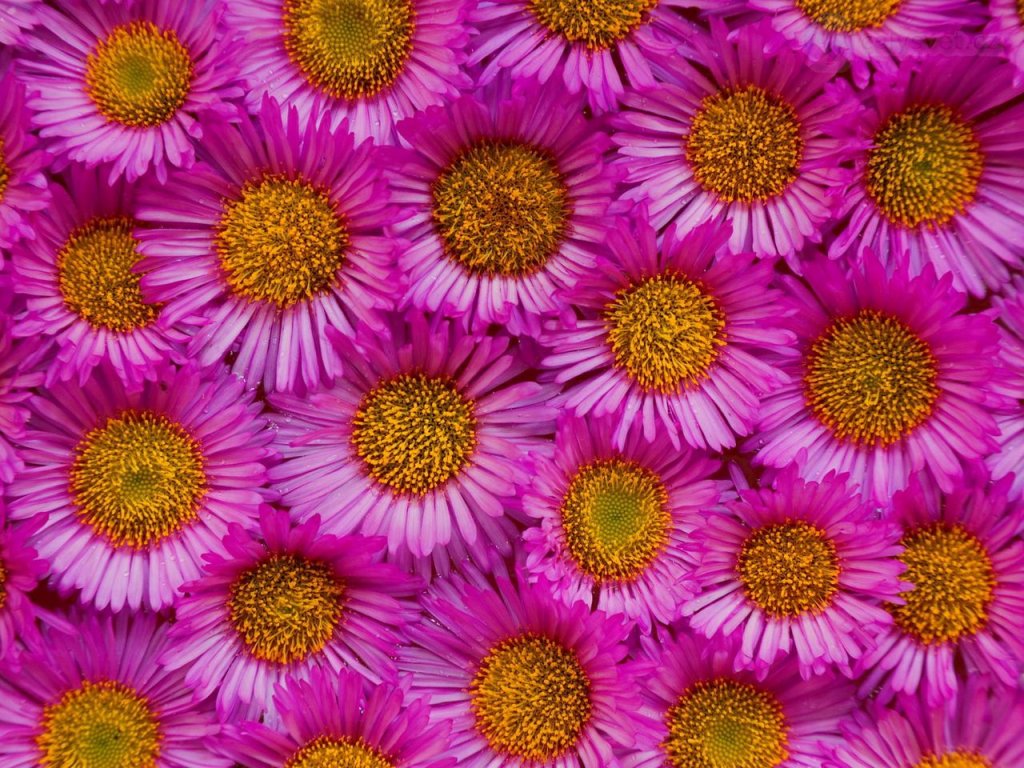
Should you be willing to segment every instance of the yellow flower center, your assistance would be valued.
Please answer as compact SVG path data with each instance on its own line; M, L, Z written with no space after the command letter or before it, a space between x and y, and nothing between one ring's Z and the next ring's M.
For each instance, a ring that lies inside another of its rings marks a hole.
M433 183L433 220L448 256L470 273L516 277L530 274L542 268L558 250L567 233L570 210L568 190L553 159L545 151L521 144L484 141L463 152Z
M706 293L700 285L684 277L671 274L659 274L620 290L613 301L606 306L604 316L608 341L616 358L616 366L621 367L644 389L674 392L682 387L695 385L705 377L725 343L725 316L714 297Z
M94 51L88 56L85 74L87 93L107 120L135 128L156 126L167 122L183 106L191 88L194 68L191 56L173 30L162 30L149 21L134 21L114 28L106 38L98 42Z
M325 292L337 283L349 237L345 221L326 192L305 181L276 175L243 185L239 199L226 201L217 231L216 247L227 283L235 294L252 301L272 303L283 309Z
M658 5L658 0L530 0L528 8L537 21L552 33L563 37L571 43L582 43L590 50L608 49L624 39L636 29L646 22L648 13Z
M975 197L984 164L984 155L971 125L946 106L913 106L891 117L876 134L869 154L866 175L866 191L885 217L894 224L912 228L922 225L932 228L946 224L956 215L963 212Z
M372 97L392 85L403 70L412 50L412 38L415 26L415 12L411 0L285 0L283 16L285 48L291 60L301 71L310 84L333 97L348 100Z
M698 682L685 691L678 702L666 712L668 737L663 744L670 765L676 768L773 768L783 763L789 756L787 748L789 728L779 702L770 693L748 684L726 679Z
M306 744L286 761L283 768L394 768L394 764L375 750L362 742L321 736Z
M906 604L887 606L900 629L926 644L952 642L974 634L984 627L988 619L987 608L992 599L996 583L994 567L984 545L972 534L960 526L950 526L938 523L912 531L901 540L905 550L898 558L908 567L901 578L914 585L913 589L900 594Z
M496 644L482 661L470 687L472 708L476 718L476 726L494 750L523 760L548 761L561 755L575 745L591 714L590 682L575 653L550 638L524 635Z
M671 524L667 492L659 477L645 468L619 458L592 463L581 468L571 480L562 503L561 514L568 550L581 571L601 581L627 581L637 579L667 546Z
M705 97L691 124L690 132L686 139L686 156L697 182L726 202L744 202L763 201L781 194L797 177L804 144L801 134L801 126L794 108L787 102L756 86L750 86L727 89Z
M86 681L79 689L66 692L59 702L45 706L41 723L42 731L35 739L42 755L39 763L42 768L155 768L160 752L161 735L155 715L147 701L133 689L118 682L107 681L95 683Z
M941 756L929 755L924 756L913 768L993 768L992 763L984 756L975 752L963 750L957 750L953 752L946 753Z
M839 438L863 444L890 444L903 438L928 418L938 394L936 363L928 345L899 320L872 310L864 310L854 317L835 320L811 347L805 379L807 401L817 418Z
M302 660L324 648L333 636L342 619L344 586L328 565L291 554L275 554L242 573L231 586L228 607L231 622L252 656L260 660L284 664Z
M108 418L105 424L92 430L78 443L70 473L70 491L79 519L114 545L142 549L163 540L196 519L206 488L205 461L199 444L178 424L157 413L145 411L126 411L116 417Z
M372 477L378 482L399 493L424 494L442 485L467 465L476 445L476 421L473 403L462 396L453 382L446 378L434 378L419 374L404 374L379 384L364 397L353 421L352 442Z
M125 333L147 326L157 318L160 307L144 302L140 286L140 275L134 271L135 264L142 258L137 249L138 242L133 236L134 221L127 218L95 219L73 231L56 258L59 288L67 308L94 327Z
M898 10L904 0L796 0L797 7L816 24L831 32L857 32L871 28L878 28Z
M825 533L814 526L801 521L796 521L764 526L754 530L743 544L737 559L737 571L747 596L766 613L774 617L796 617L807 612L820 612L829 607L839 585L840 566L835 544Z
M4 155L4 142L2 138L0 138L0 203L2 201L11 176L11 172Z

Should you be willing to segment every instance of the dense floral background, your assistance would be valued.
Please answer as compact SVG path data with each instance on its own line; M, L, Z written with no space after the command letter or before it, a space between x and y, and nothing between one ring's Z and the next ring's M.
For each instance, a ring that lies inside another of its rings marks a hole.
M1015 0L0 0L0 768L604 768L1024 768L1024 740L1024 11Z

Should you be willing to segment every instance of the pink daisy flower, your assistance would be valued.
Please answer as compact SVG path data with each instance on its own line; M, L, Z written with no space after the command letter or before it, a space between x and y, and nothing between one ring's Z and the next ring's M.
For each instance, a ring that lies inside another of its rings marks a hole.
M1013 475L1012 487L1010 494L1012 498L1021 498L1024 494L1024 420L1024 399L1024 276L1015 276L1010 283L1005 296L993 298L993 303L998 310L1002 337L1001 354L1008 373L1006 381L1002 383L1001 391L1011 399L1012 405L1006 412L995 414L1000 433L998 439L1000 446L998 451L990 455L986 460L994 478L998 479L1006 475Z
M429 710L424 700L411 698L403 688L390 685L370 686L360 675L344 671L335 674L315 667L306 681L288 678L275 686L274 707L281 721L272 729L261 723L249 721L226 724L221 736L210 744L213 750L248 768L279 768L283 765L308 767L332 765L374 768L445 768L455 763L453 759L444 757L447 745L448 729L445 724L431 724Z
M160 659L168 669L185 669L185 679L201 699L216 693L217 709L224 719L240 715L255 720L269 709L275 683L288 677L303 679L319 668L335 672L348 666L376 683L393 673L392 655L399 641L398 631L418 614L410 599L419 585L396 568L380 561L384 540L321 534L317 517L293 527L286 512L266 510L260 515L259 536L237 524L229 526L223 548L226 554L207 553L203 576L182 586L172 637L181 640Z
M24 466L17 450L17 445L24 435L24 426L29 414L23 402L31 396L31 388L41 385L44 377L38 366L42 358L49 352L49 343L33 340L15 341L12 331L13 323L12 313L15 297L9 273L0 273L0 483L10 483Z
M271 471L271 481L282 490L282 500L301 521L319 513L325 532L342 535L352 532L388 538L388 554L408 564L411 554L429 574L431 556L439 570L446 571L449 559L460 560L469 553L482 558L489 543L507 553L509 539L518 536L504 505L516 496L516 483L525 483L525 471L518 459L529 451L550 455L548 437L554 430L554 409L546 405L553 394L550 387L521 379L526 369L507 336L496 335L477 337L444 320L411 313L394 321L389 336L364 335L359 344L338 336L339 351L347 361L345 375L332 388L304 397L279 395L269 398L276 409L277 447L284 460Z
M171 645L166 626L150 613L123 613L112 617L75 613L67 629L48 628L44 639L23 655L17 674L0 674L0 763L7 768L31 768L38 766L94 768L144 766L155 768L229 768L233 764L200 747L197 742L218 732L219 726L210 706L195 701L181 674L159 669L155 660Z
M645 439L652 442L659 433L677 449L683 442L699 449L719 450L736 444L736 436L748 434L755 424L761 397L789 380L781 370L767 361L767 353L780 352L792 343L793 333L780 327L780 319L790 312L789 302L770 285L774 268L771 260L757 261L752 254L730 255L724 251L731 232L727 224L707 223L685 233L673 224L658 245L655 232L641 212L635 225L620 219L606 235L608 255L563 298L575 311L550 324L541 342L552 351L542 363L564 388L563 403L581 417L616 416L620 421L613 440L621 448L632 425L641 423Z
M53 203L30 219L35 232L34 239L18 243L12 254L15 291L24 297L26 310L19 315L14 330L15 336L55 340L57 349L48 359L46 382L74 380L83 384L97 364L109 363L121 378L132 387L138 387L144 379L151 378L167 360L180 357L176 349L188 338L181 331L170 325L160 306L142 295L138 265L141 257L136 229L137 194L135 185L116 178L111 184L99 172L74 166L61 184L51 184Z
M905 264L886 269L870 252L849 272L839 263L822 259L806 264L806 287L795 279L788 279L789 290L800 309L789 321L799 338L785 365L792 381L764 399L760 431L745 448L757 451L756 462L781 469L794 462L803 477L814 480L833 470L850 475L866 494L884 503L914 475L924 471L946 492L963 473L963 463L989 455L997 446L993 438L998 431L990 410L1006 403L991 383L1003 375L998 358L996 326L988 316L963 314L965 296L952 289L950 275L938 280L931 266L913 278Z
M692 5L684 0L481 0L469 17L477 32L469 62L472 66L483 62L482 82L488 82L506 69L516 78L537 76L540 81L560 80L572 94L584 92L591 107L598 112L612 111L630 85L634 88L653 85L654 79L648 59L653 54L669 54L694 33L694 28L675 14L674 9Z
M804 677L824 673L833 663L849 675L850 665L892 619L882 605L882 600L896 601L902 586L899 576L904 567L897 561L899 530L893 523L880 521L843 478L830 473L819 482L803 483L792 470L780 473L772 487L740 492L740 499L726 504L724 512L714 513L694 530L700 564L694 575L701 593L682 607L692 629L710 638L718 636L739 639L734 667L752 669L763 675L781 656L794 655Z
M642 653L630 670L636 680L644 680L642 715L650 720L651 726L641 731L640 743L625 758L630 768L724 768L736 766L764 768L820 768L830 745L839 741L839 725L853 707L853 692L844 680L826 674L803 680L795 662L786 662L759 679L749 672L733 671L734 644L711 643L686 634L656 642L651 637L641 639Z
M825 763L826 768L1013 768L1024 764L1024 744L1018 737L1024 722L1024 697L1019 690L1005 689L980 676L967 680L962 698L931 706L917 697L901 697L897 710L870 703L864 711L855 712L852 720L843 723L844 740L835 749L834 757Z
M466 317L476 327L498 322L513 334L539 332L539 316L559 310L554 294L593 267L595 251L604 236L606 215L618 176L603 165L610 141L582 112L582 102L557 86L540 87L532 81L517 84L510 95L507 88L491 87L403 122L398 130L412 149L394 153L390 178L396 202L412 212L394 230L410 242L399 257L410 284L407 301L418 308Z
M230 3L224 26L245 37L240 70L247 87L247 102L253 111L259 111L265 95L296 108L304 124L326 105L334 129L344 120L360 141L370 136L379 144L395 143L397 122L430 106L447 102L472 83L463 69L468 35L464 23L469 3L465 0L358 0L335 6L321 0L240 0Z
M15 59L11 49L0 50L0 122L0 248L8 248L21 237L32 237L33 231L26 215L44 208L49 204L49 191L43 168L48 158L38 147L38 142L29 129L30 114L25 105L25 88L15 77ZM4 31L3 22L5 7L0 0L0 42L3 42Z
M601 768L613 764L613 748L633 744L639 686L623 673L621 662L627 653L626 638L630 625L621 618L590 611L582 602L568 606L552 596L543 583L529 587L501 576L493 583L474 573L439 583L421 601L430 619L408 629L411 645L399 652L399 669L412 673L411 693L426 696L433 721L452 723L452 738L446 754L467 768Z
M40 6L38 26L26 34L25 44L35 53L23 59L24 81L33 95L28 104L33 109L35 125L60 159L87 164L110 163L110 181L122 175L132 181L152 169L160 181L166 180L168 166L189 167L194 158L193 142L203 135L195 115L220 108L222 100L239 96L241 92L232 83L231 54L218 39L217 28L221 4L199 0L139 0L129 3L98 3L87 0L67 0L58 8Z
M848 143L860 149L855 158L855 175L859 182L845 191L842 215L847 221L829 247L829 256L876 251L887 264L908 254L914 274L930 263L940 275L951 271L957 287L979 297L989 289L1002 289L1010 270L1019 269L1024 262L1017 244L1024 236L1024 193L1019 186L1024 167L1016 131L1024 117L1024 104L1014 100L1019 89L1012 86L1013 68L1000 58L983 56L953 58L937 53L886 78L880 78L869 93L859 119L850 123Z
M1024 85L1024 17L1016 0L989 0L988 9L991 21L984 31L983 36L993 36L1000 39L1004 48L1002 52L1015 66L1014 86L1019 88Z
M672 221L683 232L705 222L732 220L730 251L784 257L797 270L797 254L807 242L817 242L834 209L833 194L844 186L849 172L840 167L851 152L835 134L834 124L850 117L859 104L835 79L837 65L811 68L803 56L785 49L769 56L762 52L775 36L764 26L748 26L731 35L721 21L712 19L710 32L694 37L689 61L676 56L659 60L657 87L629 94L624 100L625 108L614 120L613 140L618 146L629 187L625 197L648 204L652 222L659 231Z
M681 605L695 593L692 573L695 563L689 546L696 518L719 503L724 483L711 479L719 463L687 449L675 450L666 439L644 440L639 423L629 430L620 449L614 445L615 422L611 418L587 420L563 416L558 427L553 458L547 456L528 462L530 484L523 489L523 511L537 522L525 531L525 568L532 581L542 578L551 583L556 594L569 602L582 601L610 614L624 613L649 633L655 621L667 625L680 617Z
M0 501L0 666L5 662L14 663L20 654L19 641L35 642L38 638L35 622L36 611L28 596L47 571L47 562L37 558L37 552L26 543L38 525L28 525L16 530L7 526L5 509Z
M353 336L357 323L364 323L376 334L384 328L377 311L391 307L393 242L383 236L383 227L398 215L390 206L377 155L368 142L358 146L344 126L332 130L325 118L303 121L295 109L284 111L268 99L254 121L241 114L235 123L218 120L207 124L207 140L200 149L201 162L189 171L174 174L166 186L149 185L141 194L139 218L151 227L141 231L144 276L141 284L148 298L166 305L163 311L172 322L195 313L207 322L188 344L188 354L205 366L232 356L231 369L253 385L262 382L267 391L300 391L328 384L342 371L342 359L327 339L328 328Z
M229 523L254 519L265 493L262 488L271 435L241 380L214 370L202 376L193 368L161 370L158 381L145 383L139 391L127 391L112 372L103 366L83 385L59 383L27 402L31 414L21 446L26 467L7 488L12 521L43 519L45 524L27 540L50 564L54 585L63 592L80 589L79 599L100 609L146 608L157 610L170 606L179 585L199 577L202 553L222 551L220 540Z
M873 648L861 658L858 672L865 673L861 691L871 691L881 686L883 698L893 693L913 693L923 689L931 706L955 697L961 685L957 670L966 668L968 674L992 674L1006 685L1016 686L1024 663L1024 543L1020 538L1024 525L1024 504L1008 502L1009 477L991 486L980 477L944 496L916 482L893 498L893 520L903 529L901 561L908 567L901 577L914 587L901 593L902 603L887 605L895 623L877 638Z
M42 0L0 0L0 45L14 45L20 41L24 30L30 28L38 22L38 11L42 4ZM0 99L0 104L4 103Z
M980 8L954 0L870 0L853 4L844 0L749 0L749 8L763 13L777 32L816 63L838 57L850 64L854 82L859 89L868 85L872 66L884 72L892 72L901 60L923 56L928 50L930 41L939 37L941 46L944 37L981 21Z

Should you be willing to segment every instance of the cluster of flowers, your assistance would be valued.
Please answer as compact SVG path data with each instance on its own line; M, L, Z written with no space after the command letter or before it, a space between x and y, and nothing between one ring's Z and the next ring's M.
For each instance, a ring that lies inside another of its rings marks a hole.
M444 768L658 768L1021 768L1024 764L1024 537L1024 8L1015 0L0 0L0 768Z

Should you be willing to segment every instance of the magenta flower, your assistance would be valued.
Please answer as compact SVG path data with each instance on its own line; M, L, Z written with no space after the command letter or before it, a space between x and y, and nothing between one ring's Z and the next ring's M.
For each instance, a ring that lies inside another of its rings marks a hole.
M27 33L25 43L35 54L23 58L24 81L33 96L29 101L37 128L63 162L72 161L87 164L110 163L110 181L122 175L131 181L152 170L161 182L166 180L168 167L190 167L194 157L193 141L202 136L196 115L221 109L223 100L240 96L240 90L232 85L232 55L216 37L220 4L193 0L140 0L130 3L98 3L87 0L67 0L58 8L40 6L39 26Z
M0 664L15 664L20 654L19 641L35 643L39 640L35 622L36 611L28 596L47 571L47 563L37 557L36 551L26 543L39 524L31 524L17 528L7 527L5 508L0 503Z
M198 578L203 553L222 551L220 541L229 523L253 520L264 496L265 460L272 454L267 446L271 436L259 414L260 408L239 380L215 369L201 375L193 368L160 370L157 382L147 382L139 391L127 391L110 369L101 366L83 386L61 382L27 402L31 415L21 446L26 467L8 487L10 518L15 521L42 519L45 523L27 539L50 564L53 585L62 591L80 590L79 600L101 609L160 609L170 606L180 584Z
M850 158L848 144L836 136L835 122L849 119L860 104L835 79L837 64L810 68L804 57L787 49L767 56L763 49L772 47L775 36L763 26L748 26L731 35L719 20L711 20L711 31L693 37L687 60L675 55L657 60L658 86L627 95L624 110L614 119L616 143L626 172L627 199L647 203L652 222L659 231L671 222L682 232L709 221L732 221L729 249L764 256L781 256L798 269L798 253L807 242L818 242L833 213L835 188L844 187L850 173L839 166Z
M297 109L303 124L313 119L323 106L329 111L332 130L345 120L359 142L371 136L378 145L396 143L395 124L430 106L451 100L472 82L463 70L465 61L467 0L363 0L333 7L317 0L239 0L230 3L224 26L246 38L241 56L241 71L247 87L247 103L252 111L259 112L265 95Z
M49 156L38 148L38 141L29 129L30 114L25 105L25 88L15 77L15 59L9 49L0 50L0 124L0 248L8 248L20 238L33 236L33 231L27 217L30 213L45 208L49 201L49 189L42 169ZM5 8L0 5L0 43L3 43Z
M994 36L1001 41L1003 48L1002 52L1015 66L1014 86L1019 89L1024 83L1024 15L1022 15L1016 0L989 0L988 9L991 21L984 31L982 36Z
M0 272L0 483L10 483L24 466L17 449L17 445L24 435L24 426L29 414L24 402L31 396L31 388L41 384L44 377L38 366L49 351L49 344L28 340L16 342L12 334L14 294L9 273Z
M998 439L1000 446L998 451L990 455L986 461L995 479L1012 474L1011 498L1021 498L1024 494L1024 413L1021 408L1024 401L1024 277L1015 276L1007 288L1006 296L993 297L993 303L998 310L1002 336L1001 355L1009 376L999 389L1011 399L1011 405L1005 412L995 414L1000 433Z
M39 9L42 5L42 0L0 0L0 45L10 46L20 41L24 31L37 23Z
M494 583L470 570L466 577L437 582L421 602L430 619L407 630L411 644L399 653L398 668L411 674L411 692L427 699L433 721L452 723L452 738L446 754L467 768L598 768L613 764L613 747L633 744L639 686L624 674L620 663L628 651L625 642L629 626L624 620L589 610L582 602L567 606L552 597L544 583L528 587L500 575Z
M930 266L913 278L905 264L888 271L870 252L849 272L838 262L820 260L806 264L806 285L789 278L790 292L800 309L789 321L799 337L785 368L792 381L764 399L760 431L745 444L759 463L782 469L794 462L804 478L817 478L832 470L847 474L865 493L883 504L914 475L923 471L948 493L963 474L963 463L982 458L996 449L997 428L990 409L1006 404L992 383L1003 376L998 358L996 325L986 316L962 313L965 297L953 289L951 275L938 279Z
M755 425L761 397L788 381L787 375L768 361L769 354L782 352L793 340L792 332L781 328L781 319L790 312L790 302L771 286L773 264L768 260L758 262L751 254L731 255L724 250L730 234L727 225L708 223L686 233L672 225L658 245L655 233L641 214L635 228L625 221L617 222L606 236L608 256L564 295L577 314L565 313L558 323L551 323L541 341L552 351L542 363L564 387L563 404L581 417L616 416L620 422L613 439L621 447L632 424L641 424L646 441L661 435L677 448L684 443L699 449L719 450L736 444L736 436L748 434Z
M554 455L528 462L530 484L523 489L523 511L537 522L524 532L526 571L532 581L542 578L551 583L555 594L570 602L583 601L608 614L625 614L649 633L654 623L668 624L679 618L682 605L693 593L692 571L696 564L690 540L701 514L716 506L723 492L723 482L711 479L719 463L688 449L675 450L665 438L647 442L638 423L627 434L621 449L615 447L613 436L617 426L613 419L586 420L563 416L558 426Z

